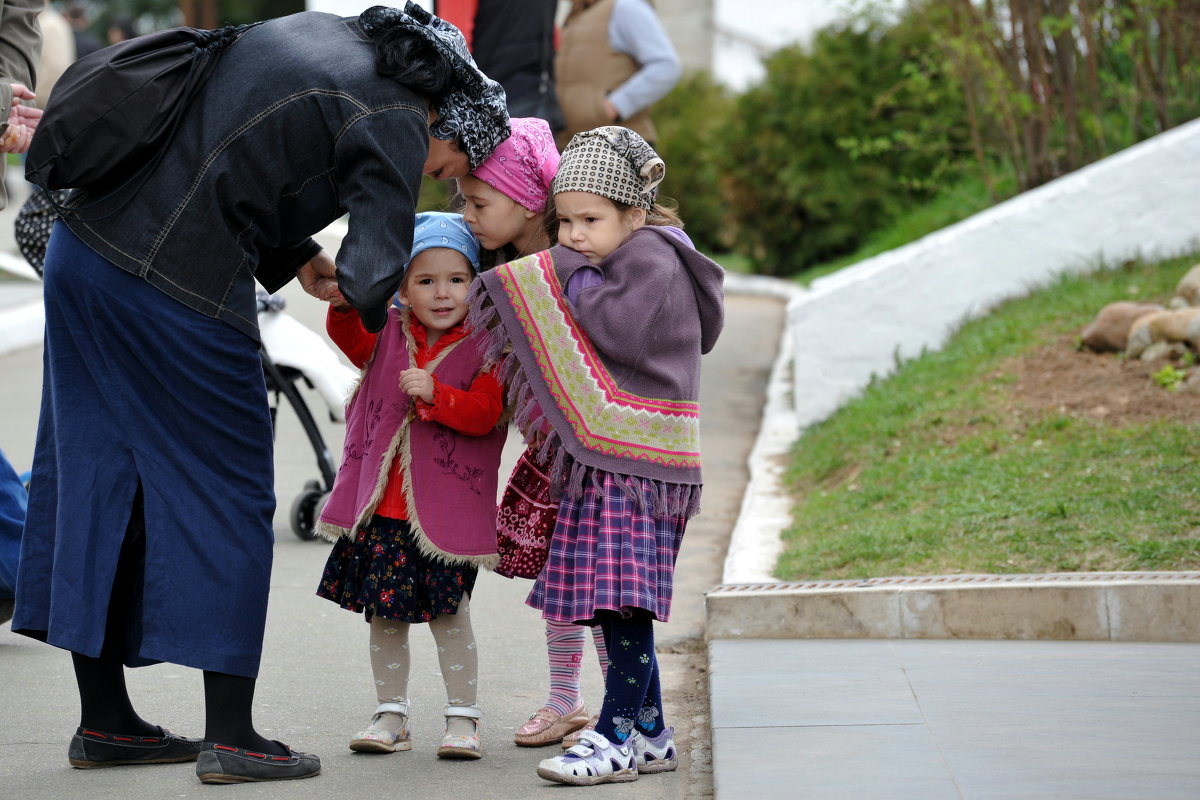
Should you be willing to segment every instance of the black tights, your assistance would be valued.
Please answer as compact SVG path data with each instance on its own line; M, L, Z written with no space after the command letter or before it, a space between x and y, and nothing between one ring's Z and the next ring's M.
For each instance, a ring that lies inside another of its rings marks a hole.
M628 619L615 612L605 611L597 612L596 619L602 630L609 662L607 672L603 705L596 731L613 742L624 742L636 726L648 736L657 736L664 727L659 668L654 645L653 618L649 613L639 609Z
M129 698L124 673L125 656L136 653L141 635L141 601L145 562L145 531L142 494L140 486L134 500L131 517L121 549L110 600L103 648L98 658L72 652L74 669L81 702L80 726L102 731L131 735L158 735L158 728L140 717ZM285 756L287 750L257 734L252 722L252 704L256 682L254 678L209 671L204 671L206 722L204 740Z

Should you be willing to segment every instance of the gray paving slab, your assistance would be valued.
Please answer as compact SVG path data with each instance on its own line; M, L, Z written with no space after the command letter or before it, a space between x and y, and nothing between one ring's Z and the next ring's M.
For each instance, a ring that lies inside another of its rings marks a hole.
M726 763L733 758L745 768L732 770L724 764L714 772L717 798L804 798L808 800L843 800L847 798L887 798L891 800L956 800L961 797L950 772L938 753L930 731L919 724L777 729L768 737L753 729L714 729L714 749Z
M714 787L718 799L768 796L819 798L1059 798L1084 800L1200 797L1200 644L1051 641L722 639L709 642L713 699Z

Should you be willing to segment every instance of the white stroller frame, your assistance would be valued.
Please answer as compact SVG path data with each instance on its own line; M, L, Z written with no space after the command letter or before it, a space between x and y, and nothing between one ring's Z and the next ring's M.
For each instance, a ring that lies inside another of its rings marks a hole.
M300 380L318 393L325 403L332 422L345 422L344 403L359 376L357 372L343 364L323 338L283 311L287 304L281 295L270 295L261 289L257 293L258 319L262 344L260 351L268 392L272 398L271 417L274 428L281 396L285 397L294 410L312 445L322 480L309 480L293 502L290 514L291 529L302 540L314 540L317 513L332 488L337 469L311 411L297 387Z

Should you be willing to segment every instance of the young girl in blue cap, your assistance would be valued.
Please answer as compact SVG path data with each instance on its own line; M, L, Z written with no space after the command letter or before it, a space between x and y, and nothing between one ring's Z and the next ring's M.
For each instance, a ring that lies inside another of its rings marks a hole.
M479 346L465 323L467 290L478 269L478 244L460 215L432 212L417 214L413 251L398 297L402 307L391 307L383 330L368 334L351 308L335 301L327 314L328 335L364 374L347 407L347 426L340 470L318 523L317 532L334 541L317 594L363 616L370 624L370 658L379 703L368 726L349 741L352 751L390 753L411 748L408 635L411 623L428 622L438 647L439 661L447 692L446 733L437 755L444 758L480 758L477 652L470 619L470 599L479 567L492 567L496 560L495 509L499 463L505 438L501 384L484 368Z

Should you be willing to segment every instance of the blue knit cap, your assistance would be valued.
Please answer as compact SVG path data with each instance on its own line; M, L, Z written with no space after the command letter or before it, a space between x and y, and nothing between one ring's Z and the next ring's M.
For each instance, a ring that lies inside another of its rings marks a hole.
M409 264L421 252L429 248L442 247L461 252L468 260L477 274L479 270L479 244L461 214L441 212L423 212L416 215L413 245L411 251Z
M460 252L467 258L476 274L479 272L479 244L460 214L441 212L421 212L415 216L414 239L409 261L405 266L405 272L418 254L428 249L442 247ZM393 305L398 308L404 308L399 289L393 297Z

